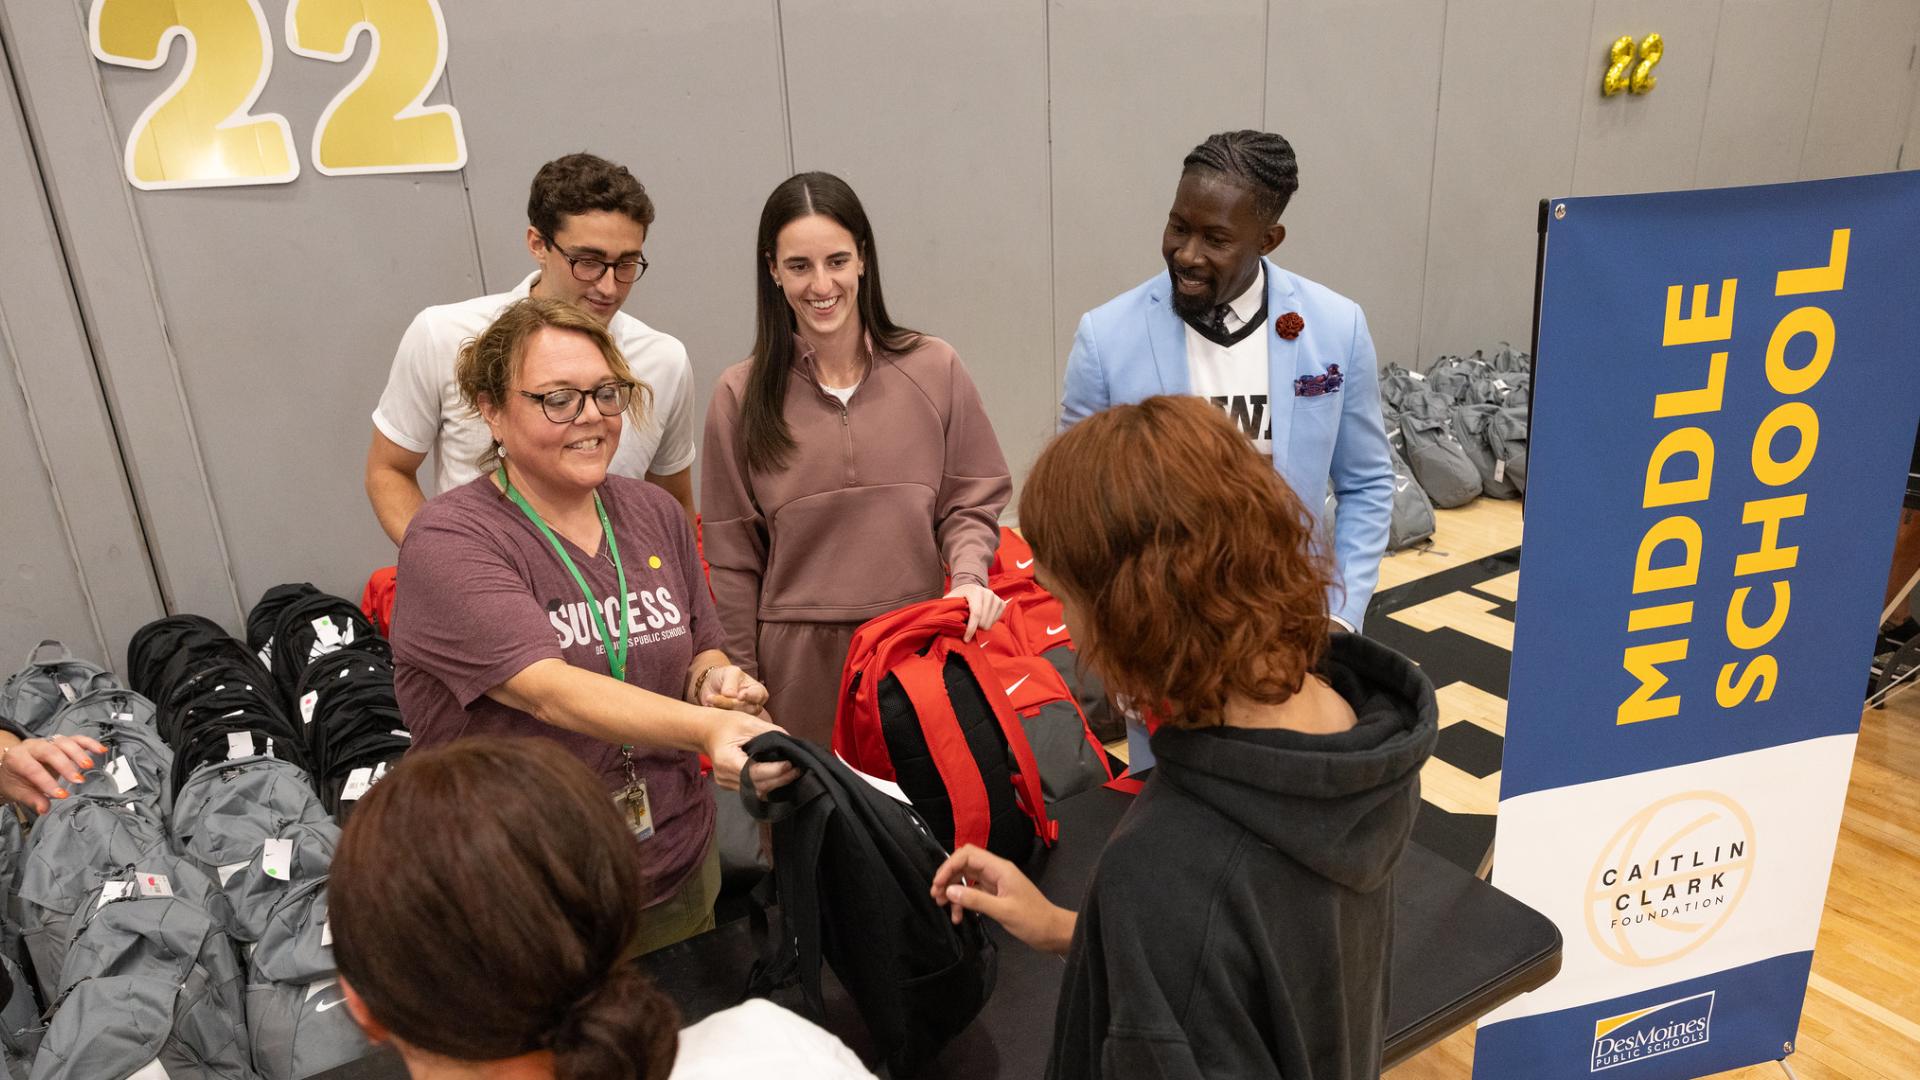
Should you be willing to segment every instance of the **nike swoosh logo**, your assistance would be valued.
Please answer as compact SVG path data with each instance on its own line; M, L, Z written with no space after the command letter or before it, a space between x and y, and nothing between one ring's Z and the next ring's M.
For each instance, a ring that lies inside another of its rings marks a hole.
M319 1014L343 1003L345 999L344 997L332 1000L315 1007L314 1012Z
M1030 674L1023 677L1010 686L1006 688L1006 694L1010 696L1026 681L1031 677Z
M1016 562L1016 568L1023 570L1033 565L1034 559L1030 558L1026 560Z
M1050 636L1057 635L1065 631L1067 628L1065 624L1048 628L1046 633Z

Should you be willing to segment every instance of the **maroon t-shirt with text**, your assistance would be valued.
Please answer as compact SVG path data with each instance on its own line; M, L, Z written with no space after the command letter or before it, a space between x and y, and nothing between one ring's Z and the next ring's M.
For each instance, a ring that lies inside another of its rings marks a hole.
M533 736L558 742L600 775L611 793L626 785L626 764L620 746L553 726L485 695L534 662L552 658L610 677L610 660L576 581L541 532L485 475L428 501L411 521L399 553L393 641L397 702L419 750L471 735ZM692 658L701 651L723 648L723 638L682 507L653 484L609 474L599 490L624 566L628 596L626 681L676 700L682 696ZM656 832L641 846L652 900L663 900L697 869L712 834L715 809L694 753L634 747L635 770L647 783ZM619 638L618 577L607 543L594 555L559 537L599 603L608 632Z

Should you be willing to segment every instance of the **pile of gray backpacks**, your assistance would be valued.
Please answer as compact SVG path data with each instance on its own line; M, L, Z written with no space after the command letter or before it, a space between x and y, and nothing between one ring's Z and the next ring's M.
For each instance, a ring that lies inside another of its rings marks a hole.
M1395 493L1388 549L1399 550L1425 542L1434 533L1434 508L1457 508L1482 495L1508 500L1523 497L1526 483L1531 363L1528 354L1503 343L1490 352L1441 357L1423 373L1390 363L1380 377L1383 416L1393 456Z
M162 740L153 702L109 672L72 656L57 642L44 642L0 690L0 717L34 736L87 735L108 747L79 783L35 820L25 808L0 807L0 974L11 993L0 1010L0 1056L11 1080L109 1080L142 1077L292 1080L363 1057L369 1047L341 1002L327 919L327 874L340 831L303 759L239 728L223 753L196 752L192 770L178 776L175 749ZM246 649L201 641L208 656L173 664L183 624L195 638L208 623L181 615L142 642L144 670L173 685L191 682L196 663L228 662Z

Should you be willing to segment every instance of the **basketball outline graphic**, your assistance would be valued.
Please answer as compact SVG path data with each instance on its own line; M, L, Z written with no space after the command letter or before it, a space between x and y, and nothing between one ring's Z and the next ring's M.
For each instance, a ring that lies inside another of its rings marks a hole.
M1753 821L1741 805L1722 793L1695 789L1666 796L1629 817L1601 849L1588 878L1584 903L1589 939L1606 958L1627 967L1654 967L1677 960L1700 948L1726 925L1751 884L1758 851ZM1669 901L1654 901L1634 920L1616 906L1619 896L1705 880L1717 874L1728 880L1719 889L1695 896L1684 892ZM1662 874L1657 864L1667 859L1689 856L1685 864ZM1655 863L1654 873L1628 880L1629 872ZM1727 855L1695 866L1703 853ZM1602 882L1609 868L1619 875L1611 886ZM1740 843L1740 854L1732 857L1729 848ZM1716 901L1711 908L1700 909L1698 903Z

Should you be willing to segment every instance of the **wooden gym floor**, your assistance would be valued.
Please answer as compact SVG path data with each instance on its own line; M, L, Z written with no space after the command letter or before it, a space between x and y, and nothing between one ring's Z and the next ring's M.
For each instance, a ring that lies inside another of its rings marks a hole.
M1795 1054L1787 1060L1801 1080L1907 1080L1920 1075L1920 905L1913 899L1920 894L1920 690L1909 689L1880 710L1866 710ZM1481 498L1463 509L1438 512L1439 525L1431 550L1390 555L1383 563L1379 592L1471 565L1520 544L1519 504ZM1514 583L1498 578L1420 605L1427 614L1491 644L1504 634L1510 648L1511 630L1490 608ZM1473 1030L1465 1029L1387 1074L1388 1080L1466 1080L1471 1074ZM1471 693L1442 698L1442 724L1504 725L1505 700ZM1733 1080L1775 1080L1788 1075L1774 1062L1716 1075ZM1419 608L1401 611L1397 622L1420 629ZM1462 800L1473 795L1450 776L1427 779L1452 783ZM1477 795L1462 811L1491 813Z

